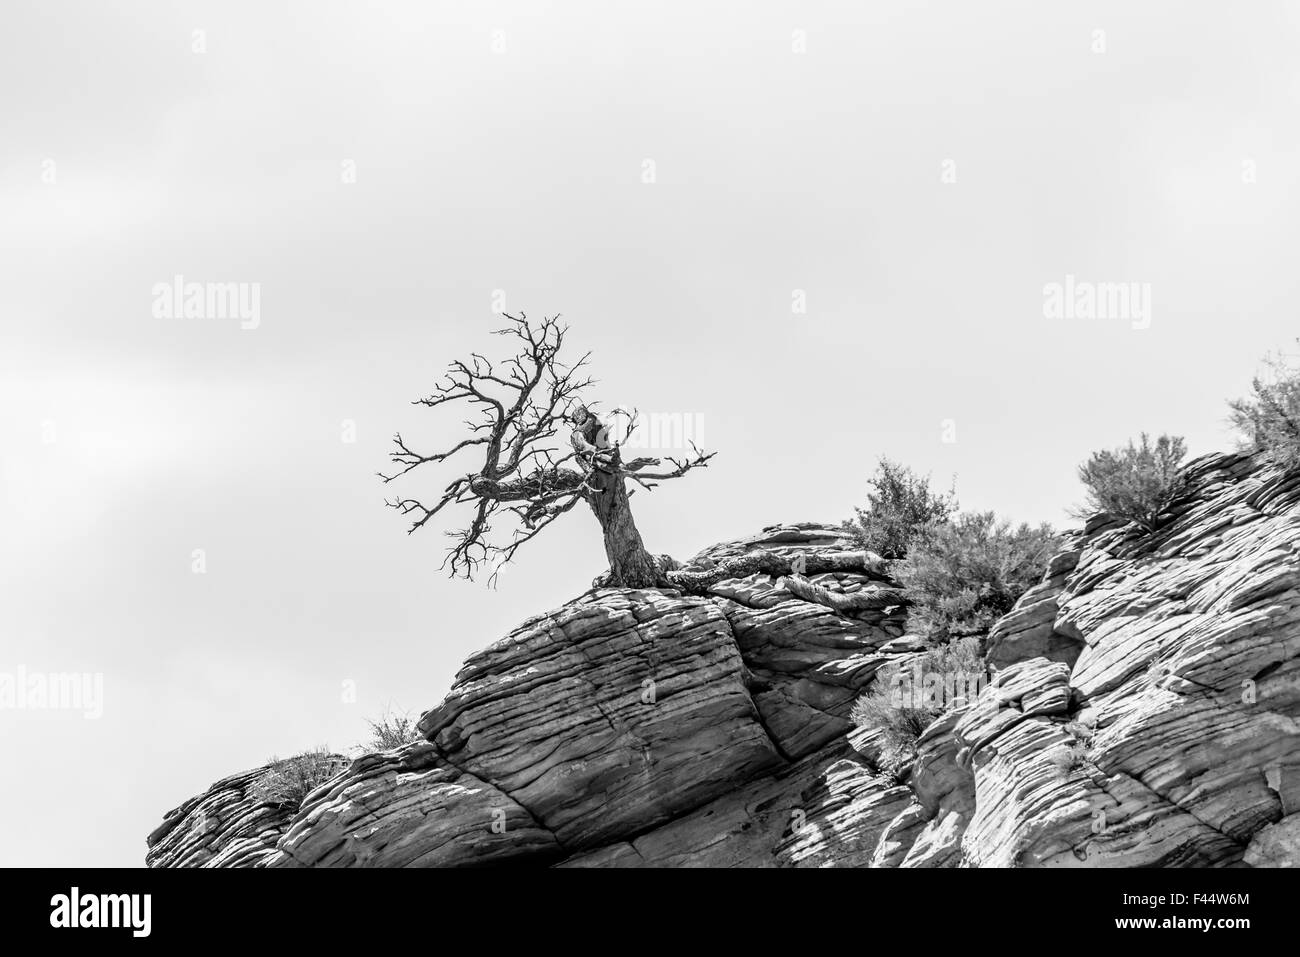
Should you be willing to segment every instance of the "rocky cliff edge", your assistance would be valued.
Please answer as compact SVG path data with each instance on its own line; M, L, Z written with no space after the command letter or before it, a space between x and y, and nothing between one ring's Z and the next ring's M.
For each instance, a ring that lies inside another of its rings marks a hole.
M1099 518L1067 538L1038 584L991 631L985 644L993 678L979 699L949 711L922 734L916 760L902 777L882 772L879 732L852 727L851 706L885 664L908 665L920 651L901 606L859 610L863 602L805 601L765 574L721 581L705 597L664 590L596 590L523 624L465 662L445 700L419 720L424 741L355 759L295 809L261 803L254 787L266 768L227 777L171 812L147 840L150 866L367 867L486 865L565 866L1290 866L1300 852L1300 479L1241 455L1212 455L1188 466L1188 490L1153 537ZM764 548L786 557L843 554L852 548L836 527L802 524L769 527L755 537L713 547L687 564L704 569L725 558ZM865 555L860 568L811 577L828 595L853 595L890 586Z

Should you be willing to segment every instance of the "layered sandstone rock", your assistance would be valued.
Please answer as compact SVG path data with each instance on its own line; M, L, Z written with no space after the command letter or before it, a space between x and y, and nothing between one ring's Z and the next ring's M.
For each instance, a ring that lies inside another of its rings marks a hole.
M421 866L487 864L586 866L1291 866L1300 845L1300 480L1244 456L1218 454L1191 463L1188 489L1155 536L1101 517L1067 538L1044 577L987 636L991 683L978 700L951 709L926 730L901 781L880 772L881 744L874 732L852 728L848 710L884 664L907 661L920 644L905 632L902 608L846 612L800 597L766 574L718 582L706 596L667 590L598 590L531 620L467 661L444 701L420 719L425 742L357 759L289 815L247 797L255 772L226 779L176 810L150 838L149 863L159 866ZM701 570L755 549L785 556L842 554L849 545L834 527L776 526L755 537L710 548L687 565ZM890 586L865 555L861 569L811 577L831 594L851 595Z
M879 779L870 763L849 743L851 705L889 656L878 649L902 635L901 607L846 614L794 597L766 574L721 581L706 597L665 590L597 589L551 613L534 617L466 662L443 703L423 715L419 727L427 742L363 758L309 796L292 820L280 820L275 849L237 861L258 866L428 866L519 861L593 863L624 856L655 863L800 863L848 852L819 848L815 833L834 846L837 832L865 827L841 805ZM756 537L714 547L686 565L704 570L721 560L761 549L783 556L843 553L849 546L840 530L821 525L775 526ZM811 576L812 583L840 595L888 586L863 555L860 570ZM852 853L869 858L875 843L858 834ZM187 859L151 852L151 864L184 864ZM800 842L782 844L807 821L811 829ZM189 804L168 817L184 821Z
M260 768L227 777L215 783L203 794L189 800L167 814L162 823L147 838L148 853L145 860L151 867L235 867L260 865L275 851L276 845L296 813L296 808L286 803L269 803L258 787L273 771L274 766L269 764ZM346 758L335 754L329 761L341 770L349 764Z
M1059 555L1045 580L992 630L988 656L1006 693L961 718L954 731L959 743L958 768L970 770L975 805L963 815L962 849L972 864L987 866L1230 866L1245 863L1273 863L1295 829L1279 824L1300 800L1300 633L1300 479L1237 454L1199 458L1186 470L1190 488L1154 536L1098 519Z

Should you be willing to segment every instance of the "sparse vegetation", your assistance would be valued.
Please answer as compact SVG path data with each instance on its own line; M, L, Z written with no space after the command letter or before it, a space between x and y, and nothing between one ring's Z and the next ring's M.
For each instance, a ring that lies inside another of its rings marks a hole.
M855 509L855 518L845 521L844 526L859 547L879 554L882 558L895 560L904 558L913 540L932 526L945 522L958 506L952 493L936 494L931 490L929 477L918 476L908 467L882 457L874 475L868 479L868 507Z
M1266 356L1264 362L1267 372L1264 377L1256 376L1252 382L1252 396L1229 402L1231 423L1239 433L1241 446L1248 451L1263 453L1269 459L1288 468L1300 467L1300 369L1280 356Z
M319 747L283 760L272 757L267 770L252 788L252 794L256 799L269 804L298 808L312 791L346 767L347 760L323 747Z
M935 644L943 644L954 638L985 633L997 619L1008 612L1020 596L1040 579L1045 565L1058 545L1058 537L1047 523L1034 527L1024 523L1017 527L989 512L963 514L931 527L925 534L916 538L907 558L894 570L913 604L909 615L913 626Z
M384 751L403 746L422 739L417 726L417 720L413 718L409 712L399 712L390 710L376 720L367 720L371 733L369 740L357 748L361 750L373 752Z
M885 667L876 674L871 688L856 701L850 715L855 726L879 730L882 749L879 766L882 772L898 780L903 779L916 755L916 742L929 725L951 707L970 702L982 690L987 671L980 654L978 638L970 637L932 648L920 655Z
M1048 759L1057 767L1062 774L1068 776L1071 772L1084 766L1089 760L1088 748L1079 742L1075 741L1059 747L1051 752Z
M1095 452L1079 469L1079 477L1088 491L1087 509L1093 512L1104 512L1137 524L1147 532L1156 531L1161 516L1184 486L1179 466L1187 451L1182 437L1161 435L1153 444L1146 433L1142 433L1138 445L1131 441L1124 448Z
M908 707L896 707L889 702L889 690L885 687L864 694L854 705L852 719L857 726L880 730L882 750L878 763L879 772L899 781L904 780L916 755L916 742L927 727L943 713L927 709Z

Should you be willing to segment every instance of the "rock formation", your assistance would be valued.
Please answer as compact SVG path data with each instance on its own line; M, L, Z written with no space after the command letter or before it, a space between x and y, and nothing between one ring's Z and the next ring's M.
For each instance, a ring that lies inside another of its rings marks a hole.
M1286 866L1300 860L1300 561L1300 479L1241 455L1214 455L1188 466L1188 490L1154 536L1100 517L1068 537L1042 578L987 635L990 684L979 699L945 713L921 735L916 761L900 777L881 772L878 733L851 726L849 709L883 665L912 661L921 645L905 631L905 607L824 598L892 593L878 563L863 555L858 569L809 576L808 589L762 574L716 582L705 596L669 590L596 589L554 611L532 618L466 662L444 701L420 718L421 742L354 760L291 813L258 803L252 788L265 768L230 777L170 813L148 840L151 866L876 866ZM787 557L840 555L851 548L837 528L807 524L770 527L754 538L715 546L684 565L702 570L755 549Z

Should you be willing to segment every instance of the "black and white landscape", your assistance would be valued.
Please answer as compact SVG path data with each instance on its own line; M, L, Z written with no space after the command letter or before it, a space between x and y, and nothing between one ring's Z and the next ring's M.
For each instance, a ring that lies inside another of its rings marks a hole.
M281 869L461 867L1270 868L1300 865L1300 273L1300 8L1288 4L776 3L21 3L0 12L0 407L4 607L0 617L0 737L9 769L0 797L0 861L9 866ZM71 927L81 899L68 887L50 922Z

